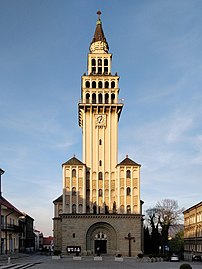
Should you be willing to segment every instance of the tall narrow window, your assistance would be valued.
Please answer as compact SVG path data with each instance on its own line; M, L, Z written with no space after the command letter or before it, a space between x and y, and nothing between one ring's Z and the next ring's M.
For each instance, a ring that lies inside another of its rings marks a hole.
M99 143L99 145L102 145L102 140L100 138Z
M86 88L90 88L90 82L88 81L86 81Z
M112 81L111 84L111 88L115 88L115 81Z
M100 82L99 80L98 84L98 88L102 88L102 84L103 85L101 80Z
M76 169L73 169L72 172L72 177L76 177Z
M109 94L107 92L105 95L105 104L108 104L109 102Z
M89 104L90 102L90 94L88 92L86 95L86 103Z
M91 62L92 68L92 73L95 74L96 74L96 60L94 59L93 58Z
M130 214L131 212L131 206L129 205L127 205L127 214Z
M102 166L102 161L100 159L99 164L99 166Z
M104 59L104 74L108 74L108 59Z
M99 197L102 197L102 189L99 189L98 194Z
M102 180L103 179L103 175L102 172L99 172L98 177L99 180Z
M99 104L102 104L102 95L103 94L99 93L98 98Z
M76 188L74 186L72 189L72 196L75 196L76 194Z
M98 59L98 74L102 74L102 59Z
M131 178L131 172L132 171L128 170L126 172L126 178Z
M129 196L131 195L131 191L130 187L127 187L126 191L126 195Z
M107 81L105 81L105 88L109 88L109 82Z
M96 88L96 81L93 81L92 84L92 88Z
M95 104L96 102L96 94L94 92L92 95L92 103Z
M111 103L114 104L115 102L115 96L114 92L111 96Z
M73 204L72 207L72 213L75 214L76 214L76 204Z

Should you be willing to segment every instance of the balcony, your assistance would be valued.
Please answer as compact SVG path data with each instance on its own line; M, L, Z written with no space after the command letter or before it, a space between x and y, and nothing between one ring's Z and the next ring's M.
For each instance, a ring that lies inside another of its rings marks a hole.
M1 230L4 231L9 231L13 232L18 233L23 231L23 228L21 226L12 224L1 224Z

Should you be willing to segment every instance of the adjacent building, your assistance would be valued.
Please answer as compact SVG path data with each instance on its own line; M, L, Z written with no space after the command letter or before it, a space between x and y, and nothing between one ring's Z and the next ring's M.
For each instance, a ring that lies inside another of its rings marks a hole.
M78 105L78 111L79 125L82 130L82 143L83 149L82 156L82 161L74 156L70 159L62 164L63 182L63 186L62 195L54 201L54 216L53 220L54 232L54 250L61 250L63 254L78 250L85 255L98 253L104 253L115 255L119 253L123 255L132 256L136 255L142 251L142 202L140 199L140 171L141 165L128 157L118 163L118 125L124 104L122 99L119 98L119 77L117 73L112 74L112 55L109 51L109 46L104 34L100 17L102 12L98 11L98 18L94 35L89 50L87 62L87 73L84 73L81 80L81 98Z
M190 259L194 255L198 255L202 257L202 201L184 211L184 242L185 258Z

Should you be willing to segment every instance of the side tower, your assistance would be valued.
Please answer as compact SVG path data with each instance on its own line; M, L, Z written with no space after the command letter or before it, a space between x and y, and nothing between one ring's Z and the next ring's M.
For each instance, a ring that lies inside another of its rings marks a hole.
M109 47L104 34L100 17L101 12L97 11L98 19L96 24L96 28L93 39L90 45L90 51L88 55L88 67L87 74L82 75L81 100L78 106L79 114L79 125L82 129L83 155L83 163L86 163L87 174L86 187L87 185L86 193L87 213L113 213L113 206L117 201L115 188L116 182L116 166L118 162L118 122L124 104L119 99L119 77L117 74L113 75L111 70L112 54L108 53Z

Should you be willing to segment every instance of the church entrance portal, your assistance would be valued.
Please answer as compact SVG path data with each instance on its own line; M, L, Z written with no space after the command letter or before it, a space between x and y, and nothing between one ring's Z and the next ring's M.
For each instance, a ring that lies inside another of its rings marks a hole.
M95 240L95 253L98 254L106 254L107 252L107 240Z

